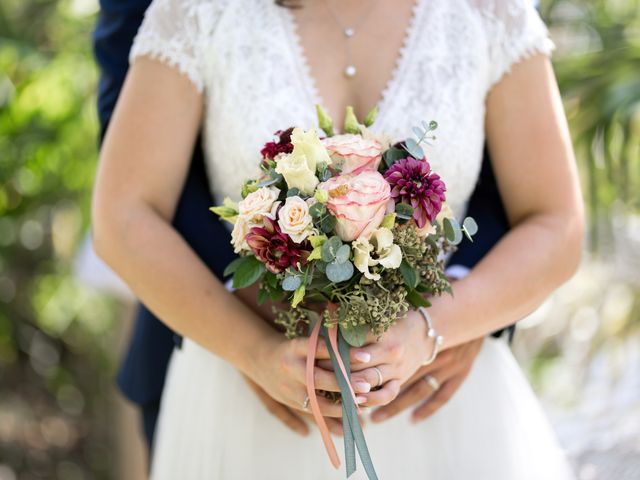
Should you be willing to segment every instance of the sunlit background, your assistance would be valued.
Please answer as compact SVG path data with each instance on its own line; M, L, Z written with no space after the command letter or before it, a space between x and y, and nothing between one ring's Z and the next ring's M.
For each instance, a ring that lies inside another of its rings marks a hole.
M131 302L125 291L86 252L90 194L97 157L97 124L95 102L97 72L92 57L90 37L97 11L97 0L2 0L0 7L0 480L29 479L89 479L134 478L144 468L135 415L116 393L113 379L131 321ZM589 222L587 249L579 273L536 313L521 323L513 348L546 407L581 480L640 479L640 0L542 1L542 12L558 47L554 59L577 152Z

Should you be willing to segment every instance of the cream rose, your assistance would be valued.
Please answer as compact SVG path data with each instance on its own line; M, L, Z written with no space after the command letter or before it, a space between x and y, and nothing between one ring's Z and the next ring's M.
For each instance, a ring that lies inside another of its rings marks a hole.
M271 213L273 206L279 196L280 190L274 187L263 187L247 195L247 197L238 203L238 208L239 216L244 218L249 222L257 223L261 221L263 216L268 215Z
M246 241L246 236L253 225L249 222L247 218L242 216L238 216L234 224L231 236L231 244L233 245L235 254L238 254L244 251L251 251Z
M314 193L315 188L319 182L314 170L310 168L308 159L305 154L295 150L291 153L278 155L275 160L276 162L276 172L282 174L289 188L297 188L302 192L310 195Z
M391 230L387 228L382 227L372 232L370 239L364 237L360 237L352 243L352 247L355 267L367 278L376 281L380 280L380 275L377 273L372 273L369 268L379 265L389 269L394 269L399 267L402 261L402 254L399 246L393 243L393 234Z
M336 232L343 241L351 241L361 237L368 238L374 230L379 227L385 215L386 205L390 197L390 186L379 172L370 170L366 170L358 174L342 175L331 178L326 182L322 183L317 187L328 191L329 198L326 204L328 208L337 219Z
M440 211L436 217L434 224L427 223L422 229L418 229L418 235L425 237L436 233L437 229L436 224L443 228L443 223L446 218L453 218L454 214L451 208L447 203L443 203Z
M331 163L331 159L326 149L318 136L317 131L313 128L305 132L302 128L294 128L291 135L291 142L294 148L292 153L297 154L304 155L307 161L310 170L315 173L317 166L322 164L327 165Z
M313 225L308 203L298 196L293 196L286 199L285 203L278 213L278 223L283 233L287 234L295 243L302 243L312 231Z
M342 135L337 135L324 139L323 143L330 156L332 161L332 165L340 169L342 174L357 173L366 170L377 170L382 156L382 146L377 140L370 138L364 138L359 135L347 134Z

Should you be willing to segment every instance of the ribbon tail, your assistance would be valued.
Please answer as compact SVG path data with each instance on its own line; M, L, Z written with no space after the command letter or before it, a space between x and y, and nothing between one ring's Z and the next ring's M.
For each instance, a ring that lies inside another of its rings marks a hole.
M315 421L319 429L328 455L332 464L335 468L339 468L341 463L334 444L324 418L321 412L315 390L314 373L316 355L316 351L319 339L319 335L322 325L322 321L320 318L314 326L309 337L306 364L306 384L307 392L312 413Z
M348 386L354 404L359 412L359 408L357 403L356 396L350 381L350 376L347 372L339 349L338 342L338 327L336 327L328 330L329 339L333 350L336 356L336 360L340 370ZM346 351L347 356L345 362L349 361L348 353L348 347Z

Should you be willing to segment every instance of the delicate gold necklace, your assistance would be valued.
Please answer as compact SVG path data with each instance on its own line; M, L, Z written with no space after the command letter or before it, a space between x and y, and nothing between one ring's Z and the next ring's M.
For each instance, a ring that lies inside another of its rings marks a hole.
M330 14L336 23L340 28L346 40L345 44L347 56L347 64L344 69L343 72L347 78L351 78L355 77L357 73L357 69L354 63L353 58L351 43L357 33L377 4L378 0L369 8L363 14L356 23L350 26L344 23L330 5L328 0L325 0L325 4Z

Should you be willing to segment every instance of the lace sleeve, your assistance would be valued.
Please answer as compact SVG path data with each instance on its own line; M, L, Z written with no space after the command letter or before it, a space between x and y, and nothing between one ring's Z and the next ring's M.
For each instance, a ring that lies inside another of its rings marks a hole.
M198 49L200 38L198 18L198 0L153 0L146 12L142 23L134 40L129 56L130 65L138 56L149 56L177 69L188 78L195 85L199 92L203 91L204 83Z
M485 21L489 48L490 69L489 88L496 84L502 77L510 71L512 66L524 59L538 53L550 56L555 47L549 36L548 31L535 8L533 0L486 0L480 2L483 16Z

